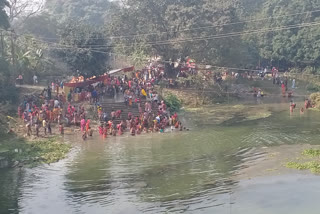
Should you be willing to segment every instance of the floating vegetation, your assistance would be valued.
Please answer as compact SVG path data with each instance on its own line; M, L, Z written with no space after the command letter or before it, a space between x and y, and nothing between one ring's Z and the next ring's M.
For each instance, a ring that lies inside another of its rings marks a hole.
M46 163L48 164L53 163L65 158L72 146L59 141L61 140L57 137L48 138L44 139L26 141L20 138L10 138L4 142L0 143L0 150L8 150L7 155L8 159L13 163L17 162L21 165L36 166L42 163Z
M302 163L296 162L290 162L286 163L286 167L292 169L305 170L309 170L313 173L320 173L320 160L313 160L306 162ZM320 157L320 150L316 149L307 149L300 153L304 156L315 159L319 159L317 158ZM301 160L303 158L297 158L297 160Z
M65 158L67 154L70 150L71 146L67 144L61 143L58 142L56 138L52 138L47 140L35 141L29 142L30 147L29 149L24 152L26 152L26 156L32 157L36 157L37 162L48 163L53 163Z
M292 162L288 162L286 165L287 168L302 170L309 170L313 173L320 173L320 162L315 161L312 161L303 163Z
M255 120L267 118L271 116L273 114L269 111L264 111L266 112L257 112L253 114L246 117L246 120Z
M302 155L312 157L320 157L320 150L316 149L306 149L308 150L304 150L302 153Z

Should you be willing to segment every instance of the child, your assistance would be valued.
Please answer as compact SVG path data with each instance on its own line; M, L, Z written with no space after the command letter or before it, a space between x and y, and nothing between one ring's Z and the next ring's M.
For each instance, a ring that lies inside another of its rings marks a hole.
M93 135L93 131L90 126L89 131L89 136L92 137Z
M130 132L132 136L135 136L135 130L134 126L132 126Z
M103 126L101 124L99 127L99 132L100 136L103 136Z
M103 130L103 138L107 138L108 132L108 125L106 124L104 129Z
M27 136L31 136L32 132L31 128L31 124L29 123L26 124L27 132Z
M38 138L39 136L39 126L38 121L35 125L36 135Z
M62 136L64 133L64 127L62 123L60 123L59 127L59 131Z
M50 120L47 125L48 129L48 132L50 136L52 133L51 125Z
M85 141L87 138L87 132L84 131L82 135L82 139Z
M43 125L45 135L47 135L47 121L45 120L44 119L42 123Z

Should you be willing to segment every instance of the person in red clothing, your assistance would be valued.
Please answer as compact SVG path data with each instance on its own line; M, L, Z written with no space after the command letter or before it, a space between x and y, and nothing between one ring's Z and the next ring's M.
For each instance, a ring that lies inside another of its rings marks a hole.
M116 114L116 118L121 118L121 116L122 110L117 110L115 114Z
M172 117L172 123L175 124L177 122L178 116L176 112L175 113Z

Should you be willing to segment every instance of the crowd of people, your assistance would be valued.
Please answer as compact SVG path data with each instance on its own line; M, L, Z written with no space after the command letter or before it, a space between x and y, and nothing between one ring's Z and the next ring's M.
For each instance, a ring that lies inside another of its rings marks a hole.
M135 72L134 76L130 78L126 75L119 77L110 78L104 85L100 85L102 89L99 90L108 91L109 87L113 89L113 95L115 99L118 96L123 95L125 105L129 108L138 108L138 115L133 115L130 111L125 119L123 117L121 109L117 110L111 109L110 113L105 111L98 103L97 106L98 115L102 123L99 127L99 134L105 137L108 135L122 135L127 130L133 135L151 132L157 132L164 133L167 127L171 127L171 130L178 129L181 131L185 129L182 124L178 119L177 113L171 114L170 108L168 108L163 100L160 100L159 96L154 87L157 82L161 81L164 77L164 73L159 69L150 69L148 70ZM120 121L119 124L115 123L115 120Z
M62 89L63 85L58 82L53 82L38 95L29 96L25 96L18 108L18 116L23 119L26 125L26 132L29 137L34 133L37 137L42 129L44 135L48 135L52 134L52 126L59 126L59 134L64 134L64 127L72 125L80 127L83 139L93 135L94 130L90 126L91 120L87 119L86 111L83 105L86 102L95 106L97 110L99 119L103 121L98 130L101 136L114 135L121 135L128 129L131 135L140 134L143 132L165 132L166 127L171 127L172 130L175 129L183 130L183 126L179 120L177 113L171 114L170 110L160 98L154 87L164 76L163 70L156 68L135 72L130 78L126 75L118 76L108 76L105 81L90 85L86 87L71 89L66 95ZM121 96L127 108L137 108L140 114L134 115L130 112L124 120L121 109L103 109L100 103L106 97L116 98ZM78 99L74 98L78 95Z
M129 112L127 118L122 120L118 125L112 120L102 123L99 127L99 134L105 138L109 135L115 136L118 135L122 135L125 131L129 131L132 136L138 135L142 133L157 132L164 133L167 127L171 126L171 130L177 129L181 131L183 130L187 130L178 119L178 115L175 113L174 115L170 116L164 113L152 114L145 112L139 116L134 116Z
M65 101L62 96L56 96L52 97L51 90L50 86L48 89L44 89L39 96L25 96L22 102L18 108L18 116L25 122L27 131L26 132L29 137L34 132L38 138L40 133L41 128L46 136L47 134L52 135L52 123L58 124L60 133L63 134L64 130L64 120L69 116L66 114L64 115L63 107L65 103Z

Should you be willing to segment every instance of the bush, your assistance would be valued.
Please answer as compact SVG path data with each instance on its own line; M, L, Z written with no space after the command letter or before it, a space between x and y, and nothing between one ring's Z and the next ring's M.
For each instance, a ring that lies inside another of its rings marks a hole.
M171 112L175 112L179 111L182 105L182 102L181 101L177 96L170 93L164 97L164 101L167 106L171 108L170 109Z
M316 108L320 109L320 93L318 92L319 93L314 93L310 95L311 104L315 106Z
M2 81L0 81L0 102L4 103L8 101L10 103L16 103L18 100L18 89L14 86L16 85L5 84L7 83L2 83Z
M303 69L303 73L310 74L315 74L316 72L316 71L313 67L309 66L308 66Z
M320 86L319 86L311 83L307 85L306 88L308 91L313 92L319 92L320 90Z

